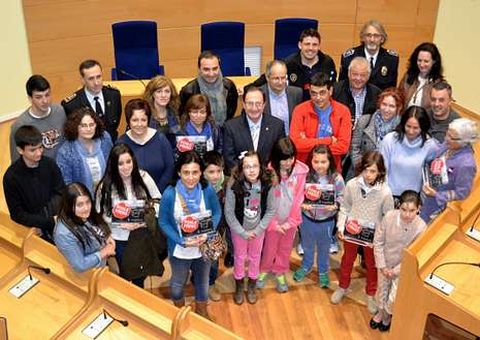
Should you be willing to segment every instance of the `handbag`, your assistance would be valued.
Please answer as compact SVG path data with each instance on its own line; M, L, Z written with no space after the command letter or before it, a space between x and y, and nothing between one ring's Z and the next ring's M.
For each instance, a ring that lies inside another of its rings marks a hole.
M159 204L160 200L159 198L150 198L145 201L144 216L144 220L147 227L151 231L153 243L158 255L161 262L166 259L168 255L167 248L167 239L165 235L160 228L158 223L158 219L156 215L155 204Z
M126 245L120 267L121 276L130 281L136 279L152 275L163 276L164 269L163 265L159 258L158 253L155 247L152 234L148 228L144 227L130 231L127 245Z
M207 240L202 244L199 247L202 257L211 261L216 261L226 250L226 244L221 236L217 230L215 232L208 236ZM185 201L184 197L178 192L177 193L183 210L185 215L189 215L190 213Z

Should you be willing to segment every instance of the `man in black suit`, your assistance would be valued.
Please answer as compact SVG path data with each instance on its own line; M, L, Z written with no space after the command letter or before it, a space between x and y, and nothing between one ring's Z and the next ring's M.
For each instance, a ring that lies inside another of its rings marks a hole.
M303 93L300 87L287 86L287 68L285 62L277 60L274 60L267 63L265 75L268 83L263 85L259 88L266 94L265 108L264 112L280 119L284 122L284 126L286 135L289 134L290 123L292 118L292 114L294 107L303 101Z
M103 86L103 75L101 66L99 62L94 60L86 60L79 65L79 70L83 87L71 95L65 98L61 103L65 110L67 117L76 109L87 106L94 110L105 125L105 129L109 132L113 142L117 137L117 129L120 123L122 108L120 91L112 86Z
M375 20L371 20L365 23L360 33L360 38L362 45L346 50L341 57L341 63L339 80L346 80L348 76L348 67L351 61L356 57L364 57L370 62L371 72L369 82L383 90L389 87L395 87L397 83L399 59L398 53L393 50L387 50L381 46L387 41L387 34L382 24Z
M265 104L265 95L260 88L252 86L245 90L243 97L243 110L240 116L234 118L226 122L224 126L224 147L223 151L226 168L228 172L237 164L238 158L244 151L255 150L259 154L263 165L266 165L270 159L270 153L275 143L281 138L285 137L284 125L283 121L271 115L264 114Z

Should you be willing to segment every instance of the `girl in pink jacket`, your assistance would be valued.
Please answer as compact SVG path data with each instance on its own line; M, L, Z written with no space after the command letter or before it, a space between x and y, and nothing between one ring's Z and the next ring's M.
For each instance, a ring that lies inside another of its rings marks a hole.
M275 216L270 222L266 231L263 251L260 266L260 273L257 280L257 288L264 288L268 273L274 274L277 282L277 291L281 293L288 291L288 287L285 275L289 271L290 255L296 231L298 226L301 222L301 207L304 198L303 191L308 171L308 167L303 163L296 159L296 149L290 138L282 138L276 144L271 153L271 164L277 184L273 190L276 200L277 208Z

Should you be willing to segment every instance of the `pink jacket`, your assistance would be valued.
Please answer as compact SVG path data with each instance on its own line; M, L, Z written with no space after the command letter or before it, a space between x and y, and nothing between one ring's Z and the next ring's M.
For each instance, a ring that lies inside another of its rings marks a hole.
M297 228L302 221L301 214L301 206L304 200L304 188L309 168L302 161L297 160L291 175L284 182L293 193L293 201L288 214L287 222L290 228ZM279 206L277 206L277 210L274 217L271 220L267 228L268 231L276 230L283 221L279 221L279 207L281 207L281 194L280 183L273 188L274 197L276 197L276 201Z

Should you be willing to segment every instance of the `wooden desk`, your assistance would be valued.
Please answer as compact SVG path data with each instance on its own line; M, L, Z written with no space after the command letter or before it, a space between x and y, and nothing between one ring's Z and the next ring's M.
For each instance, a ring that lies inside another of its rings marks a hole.
M78 274L72 271L68 264L58 252L55 247L35 235L29 235L25 240L22 261L18 266L10 271L0 279L0 310L2 315L7 318L9 334L12 339L30 339L34 337L42 339L49 338L71 319L77 315L88 300L88 285L93 273ZM32 275L41 281L19 299L9 293L9 289L26 276L28 264L50 268L51 274L46 274L42 271L31 269Z
M472 266L458 265L448 265L440 268L434 273L456 286L450 297L446 295L423 282L435 267L442 263L454 261L471 262L480 262L480 249L474 241L468 240L459 226L450 222L458 219L457 213L449 209L436 219L423 235L405 251L400 281L394 309L391 332L391 339L422 339L428 314L433 314L473 334L480 335L480 285L480 269Z
M0 279L6 274L21 263L23 256L22 248L24 240L31 234L35 234L33 229L24 227L10 220L8 215L0 212Z
M186 307L180 310L169 302L162 299L125 281L119 277L111 273L106 269L102 269L97 282L98 286L96 295L85 312L67 327L60 330L54 337L60 339L86 339L81 331L99 315L105 309L116 318L122 320L127 320L129 324L126 328L118 322L114 322L101 334L100 339L139 338L157 339L170 338L177 336L182 338L225 339L239 339L234 334L190 312L190 308ZM193 331L191 327L196 327Z

